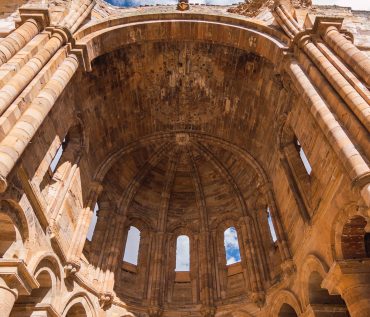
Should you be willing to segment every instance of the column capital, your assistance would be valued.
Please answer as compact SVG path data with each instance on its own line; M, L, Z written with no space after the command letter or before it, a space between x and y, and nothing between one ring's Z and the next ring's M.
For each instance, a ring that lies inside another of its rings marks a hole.
M48 8L42 6L36 7L29 7L25 6L20 8L19 9L21 20L22 23L30 19L32 19L36 21L41 32L42 29L43 30L50 25L50 16Z
M343 260L334 262L329 271L322 284L323 287L328 289L330 294L342 294L348 291L352 288L361 285L370 285L370 259L356 259L350 260Z
M327 28L332 26L338 29L338 31L342 28L342 24L344 19L345 18L337 17L320 16L315 18L314 24L311 32L322 35L326 33Z
M17 289L19 295L30 295L33 289L38 288L39 284L32 274L28 270L24 262L24 261L16 259L0 259L0 276L7 284L11 288Z

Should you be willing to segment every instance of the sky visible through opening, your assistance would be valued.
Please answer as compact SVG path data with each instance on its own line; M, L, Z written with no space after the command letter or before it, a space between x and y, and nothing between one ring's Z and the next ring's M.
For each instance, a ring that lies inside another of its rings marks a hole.
M92 239L93 235L97 221L97 212L99 209L98 203L96 203L94 207L93 214L93 216L90 223L88 230L87 238L90 242Z
M175 271L189 271L190 269L190 244L189 237L185 236L186 235L182 235L177 238L176 251L176 266Z
M231 228L226 229L224 233L224 242L225 250L227 265L233 264L241 261L240 254L240 250L238 242L237 232L235 228L233 227L229 227Z
M123 259L124 261L132 264L137 265L138 261L139 248L140 244L140 232L136 227L132 226L131 226L128 232L127 240Z
M350 1L346 0L313 0L313 4L322 5L335 5L347 7L351 7L355 10L370 10L370 0L354 0ZM178 0L105 0L109 3L116 6L127 7L134 7L142 5L173 5L177 4ZM236 4L244 1L234 0L190 0L190 3L195 3L211 5L229 5Z

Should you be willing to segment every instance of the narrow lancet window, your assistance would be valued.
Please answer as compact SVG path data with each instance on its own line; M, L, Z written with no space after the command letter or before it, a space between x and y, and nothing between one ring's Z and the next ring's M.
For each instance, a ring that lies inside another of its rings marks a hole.
M365 233L364 239L365 245L365 253L367 258L370 258L370 233Z
M136 265L138 264L139 249L140 243L140 231L136 228L137 227L131 226L128 232L123 261Z
M188 236L184 235L180 235L177 239L176 252L176 267L175 271L189 271L190 269L190 241Z
M270 232L273 242L276 242L277 240L276 232L274 226L272 219L271 212L270 213L270 209L271 208L267 207L268 219L268 223L270 231Z
M234 227L230 227L224 231L224 242L226 258L226 264L229 265L236 263L241 261L239 244L238 242L238 238L236 229Z
M312 168L304 151L298 139L296 137L296 144L295 144L298 151L303 164L305 168L308 175L311 175L312 169Z
M54 173L58 164L59 163L65 148L66 148L67 143L66 138L64 138L55 155L50 164L50 169L52 173Z
M94 232L98 217L97 218L97 213L99 209L98 203L96 203L94 207L93 214L89 227L87 235L87 239L91 242Z

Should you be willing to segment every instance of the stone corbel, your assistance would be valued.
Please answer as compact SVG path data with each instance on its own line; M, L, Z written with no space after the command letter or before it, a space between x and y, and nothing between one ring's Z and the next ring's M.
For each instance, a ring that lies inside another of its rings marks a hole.
M33 289L38 288L39 284L32 274L28 270L23 260L15 259L0 259L0 276L7 284L11 289L16 289L19 295L30 295Z
M76 260L71 260L73 261L68 261L64 267L64 270L66 278L71 278L80 270L81 266L80 261Z
M41 31L48 27L50 24L50 16L48 8L42 7L21 7L19 9L21 21L21 23L23 23L29 19L34 19L37 23L40 30Z
M113 302L114 296L114 294L110 292L106 292L104 293L100 293L99 296L99 303L101 309L106 310L110 308Z

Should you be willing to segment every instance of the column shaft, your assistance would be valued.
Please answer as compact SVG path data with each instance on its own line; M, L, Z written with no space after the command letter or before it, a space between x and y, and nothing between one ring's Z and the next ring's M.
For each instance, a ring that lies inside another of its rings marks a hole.
M40 126L62 92L78 68L78 61L76 55L69 55L58 68L49 81L34 100L6 137L3 140L0 144L0 175L1 179L0 190L3 191L6 189L6 178L13 168L15 164Z
M352 68L357 75L363 79L367 86L370 86L370 58L363 52L358 49L355 45L345 38L343 34L340 33L336 27L330 25L327 29L324 35L324 39L329 46Z
M37 23L34 19L30 19L26 21L19 27L10 34L2 41L0 43L0 65L4 64L29 42L32 38L38 34L40 30Z

